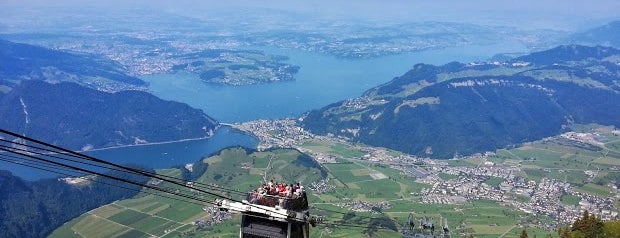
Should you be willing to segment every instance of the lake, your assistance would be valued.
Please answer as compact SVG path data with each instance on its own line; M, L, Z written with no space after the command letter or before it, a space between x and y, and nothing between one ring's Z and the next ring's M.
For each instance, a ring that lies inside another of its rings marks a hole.
M417 63L444 64L453 61L469 62L486 60L497 53L508 52L527 52L526 48L518 42L490 45L457 47L400 54L369 59L343 59L323 54L293 49L263 48L255 48L271 54L284 55L290 58L288 62L301 67L296 77L296 81L240 86L216 86L204 83L194 74L187 73L148 75L142 78L150 84L150 91L160 98L182 102L199 109L221 122L233 123L261 119L274 119L288 117L298 117L303 113L345 99L359 96L365 91L403 74ZM255 148L258 142L256 138L228 127L221 127L212 138L208 139L159 144L124 147L86 152L91 156L117 163L132 163L145 164L154 168L168 168L175 165L191 163L227 147L236 146ZM56 177L52 174L2 162L0 169L7 169L17 175L30 180L46 177Z
M248 148L256 148L258 141L256 138L245 133L231 128L227 126L223 126L209 139L190 140L184 141L147 145L131 146L85 152L85 154L114 163L125 164L143 164L155 168L169 168L176 165L183 165L187 163L192 163L210 155L222 149L233 146L240 146ZM14 174L28 180L34 180L44 178L56 177L57 175L53 173L29 168L4 162L0 162L0 170L9 170Z
M239 86L221 86L203 83L196 74L186 73L149 75L141 78L149 83L151 92L160 98L182 102L199 109L221 122L233 123L261 119L274 119L288 117L297 117L310 110L319 108L338 101L359 96L365 91L373 87L389 81L395 77L402 75L418 63L425 63L439 65L454 61L468 62L485 60L497 53L508 52L527 52L526 48L517 41L491 45L475 45L423 51L365 59L343 59L324 54L294 49L280 49L271 47L253 48L272 54L289 56L288 63L301 66L295 81Z

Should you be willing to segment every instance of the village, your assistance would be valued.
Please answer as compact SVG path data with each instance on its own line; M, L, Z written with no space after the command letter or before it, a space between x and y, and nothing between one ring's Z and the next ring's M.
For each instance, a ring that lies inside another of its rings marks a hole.
M543 228L552 230L559 226L569 224L580 216L586 210L600 217L604 220L618 219L618 212L614 205L619 195L607 197L584 193L575 190L574 186L569 183L555 179L543 178L539 181L528 179L517 175L523 172L523 167L519 164L497 164L486 159L495 154L490 152L457 159L465 159L474 157L481 162L476 166L451 166L447 160L433 160L400 153L390 153L389 149L360 145L350 145L367 154L350 160L362 163L388 165L392 168L399 170L404 175L415 178L415 182L430 185L419 193L410 195L419 198L419 203L434 204L461 204L477 200L491 200L528 214L548 216L553 219L555 223L538 224ZM321 164L336 163L339 156L323 152L313 151L303 146L304 142L310 139L340 143L347 143L344 138L314 135L300 127L295 119L284 119L282 120L261 120L232 125L235 128L252 134L260 139L259 150L263 150L271 148L295 148L310 155ZM568 133L560 136L564 138L573 138L584 140L580 142L592 142L595 135ZM331 188L328 181L320 184L313 184L313 190L324 192L329 192ZM578 200L577 204L567 204L561 201L561 196L572 196ZM350 209L361 209L360 205L368 209L373 206L363 206L356 202L350 201ZM618 194L617 188L609 187L613 190ZM594 172L586 170L585 174Z

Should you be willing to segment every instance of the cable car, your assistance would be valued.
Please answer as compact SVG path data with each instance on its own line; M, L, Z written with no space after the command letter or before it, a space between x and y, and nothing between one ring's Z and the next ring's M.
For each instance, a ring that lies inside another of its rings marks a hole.
M308 238L310 225L314 226L315 220L309 216L307 197L305 191L293 198L286 198L275 195L259 194L255 192L249 192L246 200L240 202L236 202L228 200L217 200L216 203L219 208L223 210L240 212L242 214L240 230L240 238Z

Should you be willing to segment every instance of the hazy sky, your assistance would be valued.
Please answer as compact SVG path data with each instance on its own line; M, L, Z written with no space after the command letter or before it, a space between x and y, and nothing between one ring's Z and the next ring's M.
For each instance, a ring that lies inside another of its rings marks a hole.
M153 1L149 0L131 1L120 0L106 1L66 0L62 1L36 0L0 0L0 6L7 5L25 9L43 6L66 7L94 7L104 9L150 8L172 11L181 13L185 11L189 14L238 8L251 9L274 9L287 11L307 13L318 16L335 17L353 19L370 19L374 20L391 19L396 19L404 21L455 21L486 24L520 26L524 28L548 28L568 30L582 29L594 25L598 25L616 19L620 19L620 0L595 0L591 1L575 0L437 0L414 1L410 0L280 0L266 1L246 0L242 1L232 0L193 0Z

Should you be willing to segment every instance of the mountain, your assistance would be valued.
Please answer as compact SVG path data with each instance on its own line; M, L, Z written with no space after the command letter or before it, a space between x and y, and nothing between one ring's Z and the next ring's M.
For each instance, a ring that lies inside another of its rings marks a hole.
M95 177L90 181L77 185L70 185L61 180L53 179L48 179L31 182L23 180L7 171L0 170L0 208L0 227L2 231L0 237L44 237L63 223L90 210L117 200L130 198L138 194L142 187L135 185L124 185L127 189L106 185L109 184L117 184L117 181L100 177ZM128 174L121 172L108 172L107 174L143 184L147 182L148 178ZM149 172L155 172L151 169L139 168Z
M386 147L421 156L436 158L451 158L456 154L467 155L501 148L558 134L564 131L567 125L574 123L595 123L620 126L620 72L620 51L611 47L569 45L531 54L500 63L494 62L464 64L455 62L440 66L421 64L415 65L412 70L384 84L371 89L358 98L338 102L308 113L301 124L308 130L318 134L330 134L373 145Z
M46 82L34 80L27 80L12 88L4 85L0 95L0 127L42 140L73 149L85 149L177 140L182 139L207 137L212 134L217 125L216 121L208 116L201 110L192 108L186 104L160 99L148 93L140 91L124 91L113 93L104 92L84 87L77 84L67 82L52 84Z
M73 149L86 149L154 142L171 141L189 138L200 138L210 136L217 125L216 121L200 110L192 108L185 104L162 100L148 93L142 91L146 85L145 81L126 75L120 64L105 58L88 54L78 54L52 50L36 46L0 40L0 127Z
M596 45L600 45L616 47L620 47L620 20L617 20L602 26L590 29L589 30L571 35L569 39L571 42L579 44Z
M586 47L578 45L564 45L546 51L530 53L531 54L515 58L512 62L527 62L538 66L553 65L567 65L571 62L587 61L590 59L600 61L603 63L612 63L609 61L601 61L606 58L620 54L620 50L609 47Z
M12 42L0 39L0 79L17 85L22 80L42 80L52 82L74 82L95 89L112 92L129 89L137 89L144 90L146 86L146 82L126 74L122 66L116 62L106 58L90 54L80 53L75 53L53 50L37 46Z

